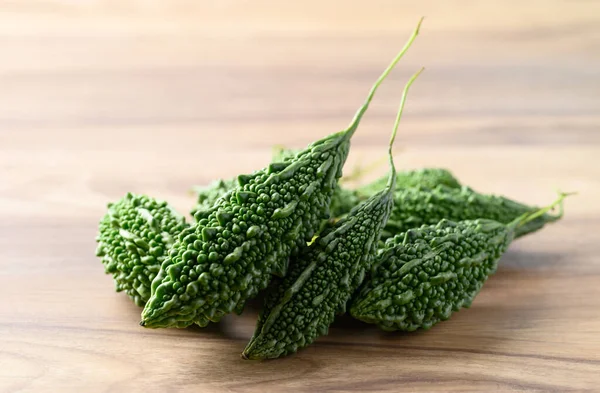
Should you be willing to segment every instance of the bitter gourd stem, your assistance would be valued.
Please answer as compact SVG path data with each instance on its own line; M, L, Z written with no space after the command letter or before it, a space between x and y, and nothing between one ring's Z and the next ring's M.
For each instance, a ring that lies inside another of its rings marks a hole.
M401 100L393 128L393 131L390 139L388 151L388 155L390 166L391 174L388 180L386 188L391 189L395 188L396 175L396 169L394 164L392 148L395 140L398 128L402 115L407 95L410 88L412 84L424 69L423 67L411 77L405 86L402 95Z
M548 215L548 222L552 222L557 221L561 219L564 213L563 203L559 203L559 210L558 214L554 215ZM576 192L566 193L562 193L561 191L557 191L559 195L564 194L566 198L566 196L578 194Z
M355 132L362 117L366 111L375 93L379 86L410 47L417 36L424 18L422 17L419 21L417 26L407 42L402 49L396 56L380 76L372 87L364 103L357 111L351 123L345 131L345 137L349 139L353 134Z
M559 197L552 203L545 207L541 208L534 212L530 213L526 213L517 218L507 225L509 228L514 229L521 227L526 224L543 215L551 210L558 205L560 209L559 214L554 218L559 219L563 216L563 202L566 197L577 193L567 193L559 192Z
M390 167L390 173L386 187L387 191L394 190L395 186L396 178L396 169L394 164L393 155L393 147L400 121L402 116L405 103L408 92L412 84L424 69L423 67L411 77L404 87L402 95L400 104L398 109L389 143L388 152L388 156ZM342 218L346 216L346 214L339 217L334 218L334 224Z

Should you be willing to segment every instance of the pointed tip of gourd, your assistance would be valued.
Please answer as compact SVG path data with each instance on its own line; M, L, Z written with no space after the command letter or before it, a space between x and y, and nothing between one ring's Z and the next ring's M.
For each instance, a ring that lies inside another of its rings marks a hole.
M522 215L518 217L510 223L506 225L510 228L514 230L515 229L521 227L531 221L553 210L557 205L559 208L559 214L552 216L550 221L556 221L562 218L564 213L564 209L563 204L565 198L569 196L576 195L578 192L563 192L559 190L557 199L552 203L533 212L529 212Z
M558 214L552 215L549 214L550 220L551 221L557 221L561 219L563 217L564 213L564 204L563 206L564 199L570 196L576 195L579 193L577 192L564 192L560 190L557 190L558 197L557 201L552 204L558 206L559 210ZM551 212L553 208L552 209L548 211Z
M144 320L141 320L139 323L140 326L145 327L146 324Z
M240 359L246 360L250 360L250 359L246 354L245 352L242 352L240 356L242 358Z

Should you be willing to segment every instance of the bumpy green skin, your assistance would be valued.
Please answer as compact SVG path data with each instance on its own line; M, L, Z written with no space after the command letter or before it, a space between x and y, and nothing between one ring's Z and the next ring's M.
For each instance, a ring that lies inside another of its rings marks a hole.
M210 209L217 201L221 197L238 186L237 179L229 179L225 180L217 180L206 186L198 186L193 188L197 195L197 201L196 206L192 209L191 214L194 218L198 211L204 211ZM361 200L367 198L360 198L357 191L344 189L337 184L330 204L330 213L332 217L338 217L347 213L355 206L359 204ZM272 162L279 163L283 163L291 161L299 152L298 150L282 149L278 149L274 151Z
M99 233L96 239L99 244L96 251L96 255L102 258L106 273L113 275L117 291L125 291L138 306L144 306L150 296L150 286L158 271L174 238L187 226L183 217L170 208L168 204L143 195L137 195L129 193L119 201L108 205L108 212L99 223Z
M450 188L442 185L432 189L421 187L414 187L396 191L394 208L382 236L383 240L412 228L417 228L423 225L432 225L445 218L454 221L482 218L490 219L507 224L525 213L530 213L536 211L538 207L526 205L501 196L480 194L467 187L457 188ZM515 235L517 237L539 230L547 223L554 221L558 218L549 214L545 214L517 229Z
M451 188L460 188L461 184L447 169L437 168L423 168L425 169L411 170L397 173L396 190L401 190L419 186L429 188L434 188L441 185ZM368 197L382 189L387 184L387 177L385 176L357 189L359 195Z
M329 204L348 153L353 128L327 137L311 145L292 160L281 163L273 163L269 167L251 174L238 176L239 186L222 197L209 210L196 213L197 224L181 233L152 284L152 295L142 314L142 325L148 327L185 327L194 322L205 325L234 310L241 311L245 302L267 286L273 273L283 275L286 271L289 258L310 241L324 218L328 217Z
M204 211L210 209L216 202L220 198L230 191L234 189L238 186L238 181L236 177L232 179L219 179L205 186L196 186L192 189L197 195L197 200L196 205L191 211L192 217L195 217L196 213L200 211ZM273 151L272 162L277 163L290 161L301 151L295 149L275 148Z
M331 217L338 217L347 213L365 199L360 197L357 191L343 188L338 184L335 188L330 205L330 213ZM294 158L299 152L299 150L293 149L278 148L274 150L272 158L273 162L286 162L294 159ZM386 186L385 181L379 189L380 190Z
M457 179L447 169L437 168L424 168L424 169L405 171L397 173L396 191L418 186L428 188L434 188L439 185L445 186L449 188L460 188L461 186ZM340 217L346 214L361 202L383 189L386 185L388 177L384 176L371 183L354 190L344 188L337 185L331 200L330 209L330 217ZM213 206L220 197L237 187L237 179L229 179L225 180L218 180L206 186L198 186L193 189L197 194L197 203L190 213L194 218L197 212L206 210ZM273 151L272 162L288 162L294 159L300 150L277 147Z
M350 311L352 316L369 323L373 323L388 331L398 330L413 331L420 328L428 329L440 321L448 319L452 313L463 307L469 307L489 275L496 271L498 260L507 249L514 236L513 230L507 226L492 220L479 219L456 222L443 220L436 225L412 229L388 240L385 247L378 256L372 270L370 278L353 301Z
M379 235L390 213L393 202L392 192L388 189L377 194L353 210L346 218L339 221L334 227L326 229L318 240L297 258L293 260L289 274L272 288L267 298L253 337L242 354L245 359L264 359L275 358L296 352L300 348L307 346L320 336L327 334L329 325L333 322L336 313L345 311L346 303L361 283L375 256Z
M197 203L191 211L192 218L194 217L198 211L204 211L211 208L215 202L229 191L235 188L238 184L237 179L229 179L225 180L219 179L206 186L195 186L193 191L197 193Z

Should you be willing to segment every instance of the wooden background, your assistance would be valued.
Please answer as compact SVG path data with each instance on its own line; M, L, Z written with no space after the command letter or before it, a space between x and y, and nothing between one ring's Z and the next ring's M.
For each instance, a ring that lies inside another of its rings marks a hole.
M529 391L600 391L600 1L321 1L170 1L28 1L0 1L0 392L158 392ZM238 357L253 329L256 308L206 329L148 330L138 327L139 311L123 294L113 293L113 283L94 254L96 226L108 203L130 190L165 198L185 213L193 203L188 187L265 166L274 143L298 147L345 127L377 76L403 44L421 15L426 15L421 37L378 93L354 141L347 168L382 158L404 81L423 64L428 69L413 86L397 142L399 167L443 166L452 169L463 182L481 191L501 193L530 203L545 204L554 199L556 188L581 193L566 202L566 219L514 244L469 311L463 310L430 331L411 334L388 333L342 317L324 338L295 356L272 362L245 362Z

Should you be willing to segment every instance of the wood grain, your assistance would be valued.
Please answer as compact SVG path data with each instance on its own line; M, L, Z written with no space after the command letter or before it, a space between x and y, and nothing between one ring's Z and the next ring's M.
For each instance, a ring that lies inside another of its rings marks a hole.
M276 0L207 2L77 1L1 1L0 7L0 390L4 392L122 392L439 391L599 391L600 375L600 204L600 2L555 0L486 2L463 1L324 1L280 2ZM451 169L466 183L481 191L501 193L536 205L552 201L556 187L581 193L568 201L566 219L514 244L471 308L460 312L428 332L394 335L344 317L334 323L329 335L295 356L272 362L243 362L238 356L251 333L259 303L251 302L248 312L207 328L145 330L137 325L140 310L116 292L94 255L96 226L108 202L131 190L169 199L182 212L193 204L189 186L263 167L274 143L298 147L346 126L374 79L401 46L421 14L427 16L420 38L376 97L355 139L347 167L378 160L384 153L400 91L406 78L423 64L428 68L412 89L397 144L397 164L402 167L443 166Z

